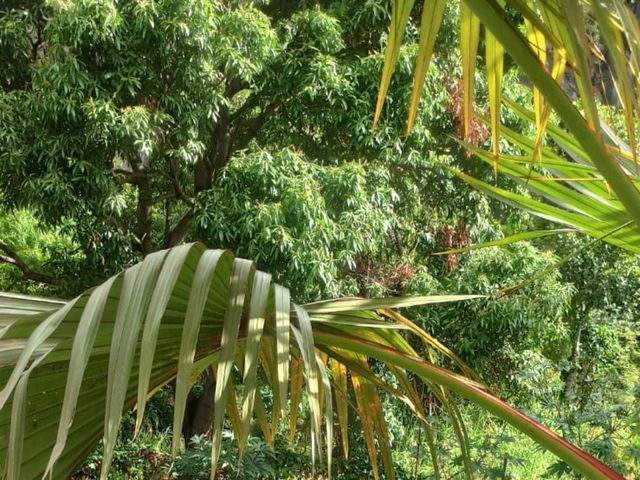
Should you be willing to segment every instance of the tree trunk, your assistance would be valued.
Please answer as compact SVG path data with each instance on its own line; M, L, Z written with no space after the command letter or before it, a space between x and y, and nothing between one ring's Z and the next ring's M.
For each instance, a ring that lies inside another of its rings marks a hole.
M236 144L234 136L235 129L233 123L235 119L228 107L223 109L212 127L211 133L212 137L210 147L204 156L195 163L193 174L193 185L195 196L200 192L208 190L213 187L216 174L225 167L233 154L238 148L246 146L250 139L254 137L267 118L277 107L279 103L273 103L248 126L241 142ZM210 431L213 417L215 389L215 381L214 372L210 369L201 394L197 397L191 392L188 397L183 429L183 433L187 446L193 436L205 434ZM190 228L195 216L193 207L186 212L173 229L165 232L164 247L169 248L182 243ZM227 86L225 96L230 100L240 91L248 86L238 80L231 80ZM176 172L171 172L174 177Z
M183 242L184 239L188 232L194 217L194 213L193 210L189 210L179 221L173 229L166 232L164 242L164 248L170 248L178 245Z
M151 236L152 224L152 217L153 199L150 186L150 182L148 178L144 178L139 181L138 186L138 201L136 215L137 217L138 235L141 251L145 256L154 251Z
M189 445L192 438L197 435L204 435L210 433L213 418L215 387L214 371L210 368L207 373L207 377L203 386L203 390L198 397L190 393L188 398L185 413L185 417L182 432L187 446Z
M578 323L573 345L571 356L569 360L570 363L568 372L566 376L562 395L564 399L572 399L575 395L575 389L577 381L579 366L579 361L581 350L581 337L584 327L584 323L578 319Z

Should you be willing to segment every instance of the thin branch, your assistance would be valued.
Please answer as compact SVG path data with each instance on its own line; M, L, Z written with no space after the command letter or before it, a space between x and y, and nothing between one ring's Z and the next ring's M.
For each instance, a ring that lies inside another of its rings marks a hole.
M169 180L172 185L175 194L175 198L181 200L190 207L194 207L194 202L192 198L187 195L182 187L178 178L178 171L177 166L174 159L169 159L169 167L170 173L162 173L162 175Z
M59 284L60 278L51 276L33 270L23 261L17 253L5 244L0 242L0 249L3 253L0 256L0 262L10 264L14 266L20 270L24 278L40 283Z

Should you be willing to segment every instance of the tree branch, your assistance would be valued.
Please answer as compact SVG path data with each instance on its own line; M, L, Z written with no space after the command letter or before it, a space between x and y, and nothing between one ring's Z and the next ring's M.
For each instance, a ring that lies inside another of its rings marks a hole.
M237 135L237 137L233 143L231 149L234 152L246 148L250 141L255 138L260 130L271 115L277 111L280 106L280 101L275 101L264 108L260 114L253 118L243 131L241 135Z
M152 172L137 171L126 169L112 169L113 174L121 176L122 178L121 182L125 183L136 184L142 181L147 180L157 174Z
M164 248L170 248L175 246L181 243L188 232L189 228L194 217L194 212L192 208L187 213L186 212L173 229L165 234L164 244Z
M186 195L180 183L178 176L178 169L174 159L169 159L169 167L170 173L163 173L163 176L169 180L173 188L176 198L183 201L186 204L191 207L193 207L194 203L193 199Z
M10 264L14 266L20 270L24 278L30 280L41 283L56 284L60 282L60 278L47 275L33 270L23 261L17 253L5 244L0 242L0 249L3 253L0 256L0 262Z
M146 256L153 251L153 247L151 235L152 225L152 219L153 201L151 189L148 179L137 182L138 192L138 201L136 210L136 214L138 231L138 236L142 253Z
M236 129L233 121L239 121L239 112L231 114L228 107L223 109L218 118L211 126L211 142L204 156L195 163L193 173L193 186L194 196L213 187L215 176L228 162L233 154L240 148L244 148L257 133L271 114L279 108L280 102L276 100L265 107L261 113L251 120L243 131L243 135L235 141ZM179 182L177 169L175 164L170 162L170 173L168 177L172 184L177 198L182 200L191 207L180 219L174 228L165 233L164 248L169 248L180 244L188 232L195 215L194 204L194 199L186 196ZM228 85L225 91L225 96L229 99L248 86L239 81L233 79Z

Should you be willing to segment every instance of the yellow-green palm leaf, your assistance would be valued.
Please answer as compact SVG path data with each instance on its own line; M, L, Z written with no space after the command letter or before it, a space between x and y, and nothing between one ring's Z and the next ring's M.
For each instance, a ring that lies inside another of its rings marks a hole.
M383 390L406 404L424 422L420 400L407 376L412 375L434 389L455 410L454 393L468 399L522 431L590 478L620 478L615 472L485 391L480 384L461 373L470 371L444 347L403 317L378 314L374 310L464 300L474 301L478 296L400 297L385 299L344 299L297 306L289 303L287 290L256 269L252 262L235 258L227 251L206 250L202 244L189 244L149 255L146 259L69 302L0 294L0 476L13 480L39 479L47 474L56 479L67 479L101 439L104 443L103 479L107 474L122 413L137 404L142 411L146 395L176 378L176 432L180 432L182 406L195 374L212 365L216 371L213 465L217 458L224 412L230 413L237 440L245 442L247 425L254 414L268 441L273 442L274 427L269 425L254 370L261 364L275 396L282 391L282 374L295 360L292 391L298 396L301 367L312 407L315 451L330 462L334 418L331 387L344 399L348 381L330 382L327 364L341 364L359 386L358 403L374 401L378 414L359 407L362 425L371 425L370 435L375 435L382 455L380 459L388 477L392 476L389 439L376 395ZM428 348L436 350L460 366L460 374L421 358L399 332L401 328L419 336ZM392 387L367 367L367 359L377 359L399 381ZM246 399L238 402L231 372L237 370L244 383ZM276 422L288 399L280 397L273 416ZM286 337L292 345L275 347ZM373 463L378 461L376 449L370 449ZM345 405L337 407L344 423ZM287 324L290 332L283 336L282 325Z
M589 66L593 52L598 50L586 33L591 29L596 29L612 59L614 80L624 110L627 133L630 139L630 158L637 160L635 131L638 118L638 89L640 85L639 53L640 29L634 15L622 0L460 0L461 43L464 93L465 132L470 122L473 87L472 77L477 59L473 55L476 43L475 27L470 27L472 18L478 18L487 33L487 69L494 145L498 137L500 103L497 99L502 73L502 50L511 57L532 83L535 91L535 120L538 136L532 156L538 155L550 110L555 112L586 161L598 171L611 193L611 197L626 210L628 218L640 226L640 192L628 169L624 168L607 144L606 128L598 114ZM402 34L389 37L385 59L381 85L388 85L402 41ZM414 0L396 0L393 13L404 12L392 19L392 31L403 32ZM566 65L573 72L580 97L580 109L575 105L560 85ZM436 8L425 8L421 26L422 34L432 42L439 22ZM424 82L427 62L431 56L431 49L422 49L417 59L415 85ZM507 13L516 10L526 20L521 30ZM409 122L413 122L419 102L414 97L410 104ZM380 89L377 112L381 110L386 88ZM492 163L496 168L501 156L494 146ZM548 48L553 51L551 66L546 60ZM429 5L433 0L424 0Z

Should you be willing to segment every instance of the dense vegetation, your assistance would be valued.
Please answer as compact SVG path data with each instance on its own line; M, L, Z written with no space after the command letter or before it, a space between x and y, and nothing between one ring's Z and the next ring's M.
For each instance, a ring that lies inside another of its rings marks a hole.
M249 258L290 288L295 301L306 302L341 296L381 297L414 294L485 294L483 300L418 307L402 312L460 356L496 394L631 479L640 475L640 260L631 253L573 231L498 247L440 255L436 253L503 238L522 231L553 228L552 223L486 196L462 180L455 170L527 197L526 188L472 157L459 141L465 128L456 4L447 5L412 131L404 136L421 9L412 13L381 119L372 127L391 12L387 0L360 2L325 1L217 2L202 0L30 2L14 0L0 7L0 290L71 298L156 251L193 240ZM470 439L467 453L456 440L456 425L432 391L417 387L431 423L442 478L460 478L468 467L480 478L533 478L573 475L568 466L477 406L462 402L458 405ZM132 440L135 418L125 415L109 478L209 478L212 379L205 372L189 399L183 432L189 447L172 462L170 431L173 425L173 385L166 386L149 401L142 431ZM312 408L304 398L299 409L299 432L290 438L287 424L280 424L272 451L259 428L252 429L242 463L230 432L223 436L219 474L225 478L303 478L314 475L310 459ZM400 403L380 392L397 479L435 478L422 424ZM373 472L360 428L348 429L349 458L336 445L334 478L367 479ZM534 100L516 65L507 62L503 81L506 97L528 108ZM534 142L535 124L504 108L502 124ZM491 146L489 123L476 118L464 138L476 147ZM96 478L101 470L100 446L77 472L76 478ZM475 72L478 109L488 113L485 70ZM526 148L505 140L500 144L504 155L526 154ZM624 126L623 114L603 104L614 124ZM567 157L560 146L548 141L545 147ZM413 345L425 357L431 354L423 345ZM517 26L525 22L512 11Z

